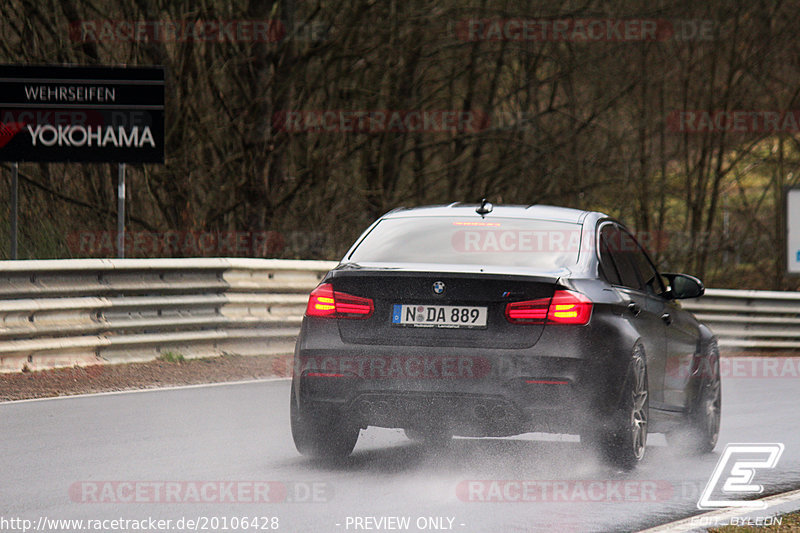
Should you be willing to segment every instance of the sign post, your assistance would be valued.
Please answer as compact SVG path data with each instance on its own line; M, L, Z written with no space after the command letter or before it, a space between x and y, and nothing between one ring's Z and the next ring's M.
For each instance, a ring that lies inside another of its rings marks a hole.
M117 242L118 258L124 258L125 238L125 202L126 198L125 179L125 163L120 163L118 167L118 207L117 211L118 215L117 224Z
M10 257L12 260L16 260L18 256L18 163L13 161L12 166L11 197L11 225L10 232L11 246Z
M164 163L164 71L163 67L36 66L0 65L0 161L15 162L12 178L12 259L17 257L17 161L49 162L118 163L117 230L118 257L124 257L125 185L125 163Z

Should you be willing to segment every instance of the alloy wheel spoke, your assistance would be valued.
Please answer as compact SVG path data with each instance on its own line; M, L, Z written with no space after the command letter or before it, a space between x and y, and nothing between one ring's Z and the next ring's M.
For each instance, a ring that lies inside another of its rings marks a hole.
M641 391L637 393L635 391L633 394L633 407L634 411L639 412L643 412L645 405L647 401L648 395L647 391Z

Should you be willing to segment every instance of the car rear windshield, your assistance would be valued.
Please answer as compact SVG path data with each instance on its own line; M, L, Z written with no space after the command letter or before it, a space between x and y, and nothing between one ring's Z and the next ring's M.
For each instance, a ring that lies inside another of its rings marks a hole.
M552 270L571 266L577 263L581 242L581 224L531 219L495 218L477 219L473 217L426 217L393 218L381 220L346 259L353 262L426 263L530 267L546 270Z

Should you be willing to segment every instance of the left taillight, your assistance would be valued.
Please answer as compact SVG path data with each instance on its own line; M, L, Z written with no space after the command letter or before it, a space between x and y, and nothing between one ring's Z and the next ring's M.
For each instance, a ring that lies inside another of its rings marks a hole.
M517 324L543 324L547 323L558 324L584 325L588 323L591 316L593 304L589 298L582 294L567 290L556 290L552 298L546 298L510 303L506 305L505 316L509 322Z
M329 282L318 286L310 294L306 310L306 316L328 318L367 319L374 313L373 299L356 296L333 290L333 286Z

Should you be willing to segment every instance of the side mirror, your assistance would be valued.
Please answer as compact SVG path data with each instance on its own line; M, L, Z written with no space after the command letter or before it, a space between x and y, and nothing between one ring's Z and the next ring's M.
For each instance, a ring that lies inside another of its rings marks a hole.
M665 273L661 275L668 280L670 287L665 295L674 299L683 299L696 298L702 296L705 290L703 283L696 277L684 274L672 273Z

